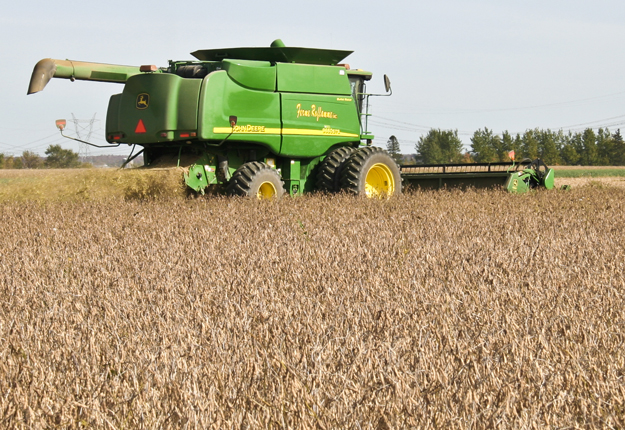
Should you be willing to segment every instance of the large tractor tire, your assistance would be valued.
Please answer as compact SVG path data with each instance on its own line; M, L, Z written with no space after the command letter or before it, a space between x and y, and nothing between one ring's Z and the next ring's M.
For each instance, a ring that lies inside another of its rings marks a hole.
M344 164L341 175L341 185L342 189L353 194L364 195L368 197L389 197L395 194L400 194L402 189L402 180L400 174L399 168L396 163L387 152L381 148L375 147L364 147L357 150Z
M255 197L259 199L263 199L280 198L284 193L283 183L277 171L266 164L261 162L253 161L244 164L237 169L230 180L227 189L228 194L250 197Z
M317 189L329 192L336 192L340 190L340 180L342 168L345 162L357 149L350 147L341 147L330 152L320 164L317 176Z

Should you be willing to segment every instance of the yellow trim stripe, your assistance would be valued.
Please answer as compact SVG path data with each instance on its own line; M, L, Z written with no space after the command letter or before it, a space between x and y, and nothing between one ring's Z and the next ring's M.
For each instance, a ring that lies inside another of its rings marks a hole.
M282 129L282 135L297 135L320 136L330 136L353 137L359 137L359 135L357 134L341 132L340 130L336 129L329 128L325 128L320 130L300 129Z
M336 129L328 128L317 130L306 129L264 128L264 131L236 131L232 134L258 134L291 135L314 136L328 136L351 137L357 138L361 135L350 133L346 133ZM232 131L232 127L213 127L213 134L230 134Z
M233 134L280 134L281 130L280 128L268 128L262 127L262 131L255 131L239 130L234 132ZM232 127L213 127L213 134L230 134L232 131Z

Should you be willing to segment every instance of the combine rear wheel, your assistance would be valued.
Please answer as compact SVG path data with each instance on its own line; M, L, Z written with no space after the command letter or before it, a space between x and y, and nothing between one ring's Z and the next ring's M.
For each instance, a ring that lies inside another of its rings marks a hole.
M280 198L284 193L283 183L277 171L264 163L255 161L246 163L239 167L235 172L229 182L227 189L228 194L250 197L255 197L259 199L263 199Z
M336 149L326 156L320 165L317 176L317 188L322 191L335 192L340 190L340 179L342 168L345 162L357 149L350 147L342 147L337 149Z
M401 194L402 182L399 169L394 160L382 148L374 147L364 147L357 150L344 164L341 175L341 185L342 189L355 194L365 195L368 197L389 197L395 194Z

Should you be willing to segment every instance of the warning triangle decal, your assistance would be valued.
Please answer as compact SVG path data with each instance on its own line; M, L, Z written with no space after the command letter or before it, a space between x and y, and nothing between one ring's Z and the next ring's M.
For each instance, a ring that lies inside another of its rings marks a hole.
M146 129L142 120L143 119L140 119L135 129L135 133L138 134L142 133L146 133Z

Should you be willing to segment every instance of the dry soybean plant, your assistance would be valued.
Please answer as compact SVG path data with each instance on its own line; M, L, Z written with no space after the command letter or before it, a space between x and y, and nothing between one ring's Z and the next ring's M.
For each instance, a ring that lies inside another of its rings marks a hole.
M0 202L21 201L57 202L64 201L70 202L91 201L98 201L124 198L130 200L150 200L173 196L180 197L186 196L186 192L182 177L182 169L120 169L106 168L104 169L55 169L35 170L31 169L17 170L0 170Z
M81 201L77 202L5 202L0 205L0 428L372 428L623 428L625 424L625 249L625 189L599 186L515 196L496 191L418 191L385 201L322 195L263 202L234 198Z

